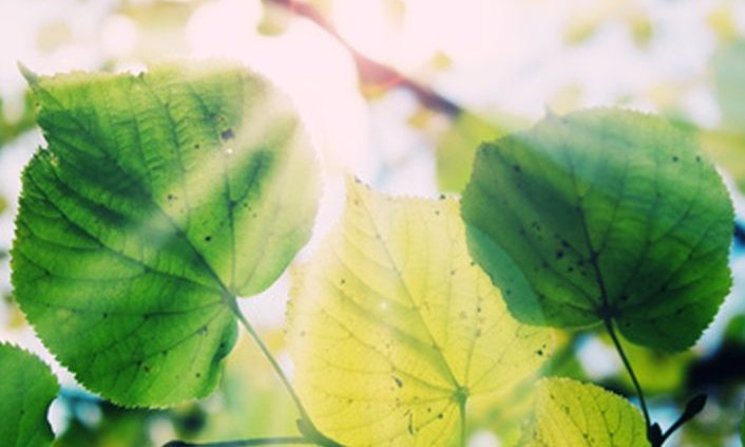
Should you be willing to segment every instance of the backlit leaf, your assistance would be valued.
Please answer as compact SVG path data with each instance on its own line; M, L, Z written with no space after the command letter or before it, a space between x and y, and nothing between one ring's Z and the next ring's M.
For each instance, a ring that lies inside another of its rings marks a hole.
M469 257L455 199L432 200L388 197L369 190L364 186L350 181L345 215L311 260L296 272L289 315L291 352L295 361L299 392L320 432L345 445L449 445L460 431L460 405L467 400L508 393L512 386L535 373L548 353L549 331L519 324L508 313L497 289Z
M49 367L37 357L17 347L0 342L0 438L2 445L32 447L51 445L54 436L47 420L48 407L59 391L59 386Z
M521 321L567 328L579 328L613 320L629 341L661 350L682 350L692 345L714 316L731 284L727 255L733 231L733 213L728 194L713 166L698 154L694 136L654 117L621 110L594 110L559 117L550 116L529 131L512 135L482 147L474 164L474 173L461 201L471 254L502 289L510 310Z
M18 302L43 341L83 385L122 405L166 405L208 394L216 385L222 359L230 352L237 332L232 310L236 296L250 296L265 289L277 278L308 238L316 206L318 183L313 155L293 108L267 81L236 66L215 65L163 65L141 75L73 74L45 79L26 73L40 106L38 118L49 147L38 152L23 174L23 188L12 255L14 284Z
M646 438L646 430L644 421L640 411L623 398L600 387L563 378L548 378L540 381L535 390L534 411L521 446L530 447L573 447L577 446L598 447L645 447L650 445Z

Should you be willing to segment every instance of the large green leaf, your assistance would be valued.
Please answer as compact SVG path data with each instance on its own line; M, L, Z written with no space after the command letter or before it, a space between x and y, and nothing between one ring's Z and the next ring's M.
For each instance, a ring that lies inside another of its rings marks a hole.
M14 446L33 447L50 445L54 436L47 420L48 407L59 391L59 386L49 367L37 357L17 347L0 342L0 439L3 445Z
M522 321L573 329L613 320L629 341L661 350L682 350L692 345L714 316L731 284L727 261L733 226L733 210L726 190L714 167L698 154L694 137L655 117L619 110L594 110L559 117L551 115L527 132L514 134L482 147L474 164L474 172L462 199L462 215L466 222L470 253L502 289L510 310Z
M541 380L535 390L534 412L529 423L521 446L530 447L573 447L577 446L598 447L645 447L650 445L647 440L645 423L640 412L625 399L594 385L587 384L564 378L551 378Z
M18 302L46 345L75 375L82 384L116 402L128 405L165 405L208 394L218 381L221 360L230 352L237 332L234 317L235 296L250 296L270 286L309 237L317 201L318 183L313 154L292 106L269 82L236 66L208 65L161 66L141 75L75 74L42 79L27 75L40 107L38 118L49 147L38 152L23 174L23 188L12 255L14 284Z
M548 354L549 330L521 325L509 315L497 289L469 258L457 202L452 199L432 200L388 197L366 189L363 185L349 183L345 217L322 244L314 257L296 273L289 316L289 334L299 392L320 432L345 445L448 445L459 434L466 400L504 398L516 384L534 375Z

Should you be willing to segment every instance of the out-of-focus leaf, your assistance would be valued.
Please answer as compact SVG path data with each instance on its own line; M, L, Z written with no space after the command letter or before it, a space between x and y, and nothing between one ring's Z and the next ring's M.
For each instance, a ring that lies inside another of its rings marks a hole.
M32 128L35 124L34 117L33 101L31 93L27 92L24 96L23 109L18 117L9 120L6 114L6 107L1 97L0 99L0 150L6 145L24 132Z
M523 322L566 328L583 328L594 324L614 322L630 342L670 352L690 347L712 320L731 285L728 257L733 228L733 212L728 193L714 167L699 154L694 136L657 117L627 111L602 109L580 112L560 117L551 115L529 131L514 134L482 147L474 165L474 172L462 200L462 215L466 222L470 253L502 290L511 312Z
M692 352L688 351L677 353L666 353L640 347L636 345L625 343L624 350L636 374L643 386L646 395L651 396L661 394L674 393L685 385L686 373L691 361L697 356ZM624 369L620 369L615 377L629 394L635 394L635 389L633 383ZM603 334L599 336L604 343L612 348L612 342L609 336Z
M743 133L723 130L702 130L699 134L699 138L702 149L728 174L732 177L741 191L745 191L745 127L743 127ZM742 111L745 112L745 106Z
M466 185L471 173L474 157L480 144L485 141L490 141L500 136L505 132L503 128L477 115L468 112L464 112L456 117L452 125L440 138L436 147L436 162L438 186L441 191L461 192Z
M59 391L59 386L49 367L36 356L14 346L0 342L0 439L2 445L13 446L38 447L50 445L54 437L46 416L50 404Z
M725 130L739 134L745 134L745 90L743 86L745 82L745 40L741 39L723 46L715 53L711 62L714 78L714 92L722 113L722 119Z
M433 200L388 197L369 190L361 184L349 182L347 203L342 222L322 244L314 258L296 272L289 317L291 351L295 361L298 390L320 432L343 444L448 445L456 436L464 415L459 410L467 400L509 393L513 386L535 373L548 354L549 330L519 324L509 315L497 289L469 258L457 202L451 199Z
M635 44L641 49L648 47L654 36L654 27L649 17L643 11L634 10L627 13L626 22Z
M100 420L93 425L87 424L76 417L72 418L67 429L55 440L54 447L79 447L83 446L98 447L149 447L154 446L150 436L152 424L159 418L163 422L168 424L164 415L156 416L157 413L143 410L124 409L105 402L99 402L100 408ZM75 413L76 402L67 402L71 406L70 411Z
M738 28L735 17L735 13L733 10L731 2L730 4L722 4L714 7L707 16L707 23L709 26L715 33L721 42L727 43L736 39L739 34Z

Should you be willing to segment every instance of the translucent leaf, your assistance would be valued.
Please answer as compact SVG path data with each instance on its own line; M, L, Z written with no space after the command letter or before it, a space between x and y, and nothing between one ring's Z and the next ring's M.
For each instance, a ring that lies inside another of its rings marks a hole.
M0 439L3 445L33 447L50 445L54 436L47 420L48 407L59 391L59 386L49 367L36 356L10 344L0 343L0 413Z
M318 183L313 156L293 108L268 82L235 66L210 65L162 66L140 75L74 74L44 79L27 74L40 106L38 117L49 147L38 152L23 173L23 188L12 255L14 284L18 302L43 341L84 386L120 404L159 406L208 395L218 380L221 361L231 350L237 330L232 313L236 296L250 296L265 289L279 276L309 236L316 205Z
M461 425L459 407L469 399L508 392L514 385L535 373L547 355L548 330L520 325L507 312L500 295L480 269L470 261L456 201L451 199L433 200L387 197L350 182L344 219L321 246L315 256L296 272L289 315L291 352L295 361L299 392L320 432L345 445L448 445L457 434Z
M644 421L640 412L626 400L619 396L594 385L585 384L565 378L542 379L535 388L536 395L533 414L521 446L562 447L586 446L591 447L641 447L650 445L646 438L646 430Z
M579 328L613 320L630 342L662 350L682 350L692 345L713 317L732 283L727 262L733 227L733 210L726 190L714 167L698 154L694 136L654 117L621 110L594 110L559 117L550 116L529 131L515 134L484 146L477 156L471 180L461 200L471 254L503 291L510 310L523 322L567 328Z

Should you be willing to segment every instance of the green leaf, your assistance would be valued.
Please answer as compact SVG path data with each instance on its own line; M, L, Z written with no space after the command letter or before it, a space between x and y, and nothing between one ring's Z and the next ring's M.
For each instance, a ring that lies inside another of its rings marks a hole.
M308 263L295 272L289 316L289 335L291 352L295 361L298 391L319 431L343 444L445 445L455 438L461 425L460 408L467 400L506 395L514 385L535 374L548 353L549 330L521 325L508 314L499 292L469 257L455 199L431 200L387 197L350 181L345 215Z
M536 388L536 393L533 413L521 446L564 447L582 446L595 447L641 447L650 445L647 440L645 424L640 412L625 399L595 385L585 384L570 379L560 378L541 379Z
M550 116L529 131L515 134L483 146L475 160L473 176L463 196L462 207L471 254L503 291L510 311L523 322L567 328L581 328L613 320L630 342L662 350L681 350L691 346L712 319L731 285L727 253L733 232L733 210L726 190L714 167L698 154L694 136L652 116L617 110L595 110L571 114L564 117Z
M54 438L51 428L47 420L48 407L59 391L58 382L48 366L36 356L17 347L4 343L0 343L0 411L0 435L3 445L33 447L50 445Z
M160 406L207 395L218 381L221 362L234 345L237 329L233 313L236 296L249 296L264 290L279 276L310 234L319 188L313 153L290 102L264 79L235 66L208 64L202 65L163 65L141 75L75 74L42 79L27 75L40 106L38 117L49 147L38 152L25 170L12 257L14 284L18 302L43 341L83 385L122 405Z

